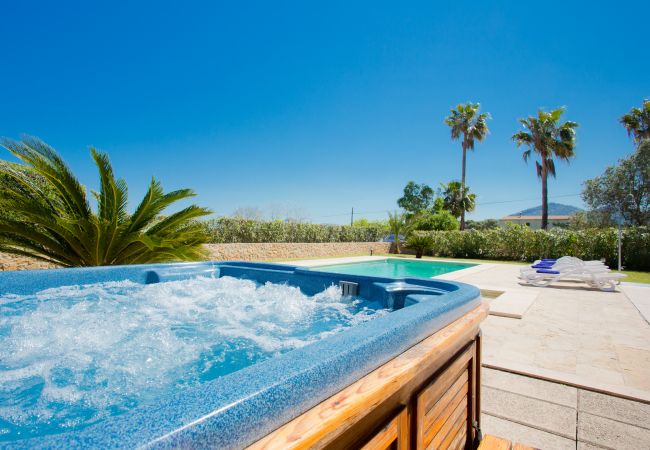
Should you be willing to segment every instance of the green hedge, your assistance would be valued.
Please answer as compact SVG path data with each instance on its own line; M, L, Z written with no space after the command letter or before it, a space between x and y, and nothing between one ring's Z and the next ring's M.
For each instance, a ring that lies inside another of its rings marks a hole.
M281 221L258 221L226 217L215 219L205 222L209 234L211 243L268 243L281 242L310 243L333 242L376 242L384 238L388 233L387 227L379 225L359 226L326 225L307 223L289 223Z
M522 226L508 226L510 227L481 230L453 231L437 231L425 232L431 235L434 241L433 252L434 256L483 259L531 261L544 257L555 258L566 255L578 257L584 260L589 260L605 258L609 266L616 267L617 261L617 232L616 228L575 230L555 229L549 231L535 230ZM623 229L623 267L632 270L650 270L650 227L635 227Z

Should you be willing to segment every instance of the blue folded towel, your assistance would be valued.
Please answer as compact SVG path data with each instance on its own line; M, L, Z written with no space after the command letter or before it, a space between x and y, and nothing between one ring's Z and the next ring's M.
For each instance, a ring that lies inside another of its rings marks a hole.
M537 273L550 274L560 274L560 272L555 270L544 269L540 269L536 271Z

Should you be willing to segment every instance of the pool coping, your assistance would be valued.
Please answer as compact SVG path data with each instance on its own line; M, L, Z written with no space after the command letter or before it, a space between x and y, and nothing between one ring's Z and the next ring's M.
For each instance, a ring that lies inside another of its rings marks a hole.
M476 307L481 302L478 288L458 282L412 277L392 279L381 277L363 277L312 271L308 268L281 264L233 262L204 262L173 266L185 269L195 267L204 271L213 270L215 266L239 265L239 267L268 268L318 276L333 276L337 278L366 279L372 282L389 280L422 283L440 288L445 286L450 290L447 294L436 297L437 301L422 301L311 344L203 384L174 393L153 404L137 408L123 415L112 417L87 428L67 433L3 443L4 448L149 447L153 448L200 447L238 448L250 444L354 382ZM7 272L0 274L0 286L4 277L26 279L39 273L48 273L47 278L86 273L73 269L52 269L44 271L33 271L30 275ZM170 265L138 266L141 271ZM133 266L111 268L118 271L133 270ZM110 269L100 268L86 270L105 271Z
M434 260L393 257L387 256L355 256L349 257L293 261L296 265L313 268L337 265L343 265L377 261L392 259L426 263L437 262L455 264L472 264L469 267L430 277L432 279L452 281L488 270L499 265L492 263L475 263L461 262L450 259L438 259ZM490 305L489 314L514 319L522 319L537 299L539 292L535 291L531 292L524 289L504 288L491 285L477 284L481 291L491 291L500 293L495 299L485 295L483 297Z
M405 261L417 263L447 263L457 265L466 265L470 266L462 269L457 269L447 273L430 277L430 279L452 280L455 278L445 278L449 275L458 273L462 273L461 276L477 271L486 270L480 266L489 267L489 264L481 263L461 262L452 260L440 259L432 260L417 258L412 258L406 259L398 257L384 256L353 256L348 257L321 259L301 260L288 262L288 264L293 264L302 267L321 267L362 263L379 261L393 259L391 260Z

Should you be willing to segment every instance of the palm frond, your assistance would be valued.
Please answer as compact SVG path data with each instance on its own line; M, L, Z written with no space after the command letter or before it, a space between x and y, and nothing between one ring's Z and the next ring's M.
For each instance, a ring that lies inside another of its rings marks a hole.
M101 189L93 194L97 200L97 213L91 211L85 191L63 160L50 146L35 138L26 137L20 142L4 139L1 144L24 163L18 164L0 160L0 250L32 257L67 267L196 259L202 255L201 245L206 241L204 226L194 223L196 219L210 213L207 209L193 205L165 218L160 218L161 212L175 202L195 195L191 190L183 189L165 194L160 184L153 179L148 191L132 216L127 213L128 192L126 182L115 177L108 155L91 148L91 155L98 169Z

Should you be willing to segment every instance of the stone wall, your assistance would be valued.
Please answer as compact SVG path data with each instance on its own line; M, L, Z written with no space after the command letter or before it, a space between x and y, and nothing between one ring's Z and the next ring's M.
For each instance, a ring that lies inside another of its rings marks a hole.
M371 242L351 242L347 243L248 243L226 244L207 244L208 260L249 260L253 261L291 259L313 259L325 257L344 256L369 255L372 249L374 254L380 254L389 253L391 243ZM55 267L53 265L26 257L0 253L0 271L9 270L43 269Z
M210 260L252 260L309 259L313 259L325 257L342 256L370 255L371 251L375 254L389 253L391 243L375 242L350 242L346 243L245 243L223 244L206 244Z
M4 253L0 253L0 271L15 270L38 269L43 269L54 268L55 266L46 262L27 257Z

